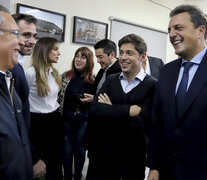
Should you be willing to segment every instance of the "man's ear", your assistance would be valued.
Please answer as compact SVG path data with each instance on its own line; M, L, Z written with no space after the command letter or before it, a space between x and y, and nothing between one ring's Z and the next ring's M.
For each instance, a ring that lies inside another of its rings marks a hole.
M115 52L112 51L110 54L110 55L112 58L116 58L115 55L116 57Z
M141 56L141 58L142 62L146 60L147 54L145 51Z
M206 29L204 25L202 25L198 27L199 33L199 37L200 39L204 37L205 35Z

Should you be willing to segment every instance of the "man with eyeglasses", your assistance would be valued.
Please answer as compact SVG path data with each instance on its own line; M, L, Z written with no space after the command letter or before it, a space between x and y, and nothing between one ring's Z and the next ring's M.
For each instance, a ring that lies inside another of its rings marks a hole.
M14 20L9 13L7 9L0 5L0 70L0 133L0 179L9 180L27 180L31 180L33 176L33 169L30 148L29 140L25 126L22 114L22 107L21 102L13 86L14 82L11 74L8 70L18 63L18 51L20 51L20 47L24 45L24 42L21 37L19 37L18 27ZM6 78L9 74L10 79Z
M19 38L20 34L19 30L12 30L0 28L0 31L4 32L8 32L15 35Z
M12 16L16 22L19 28L20 33L19 34L23 40L24 42L24 46L21 46L20 49L18 56L18 64L10 71L13 73L15 80L15 87L19 95L22 102L23 109L22 111L26 127L29 133L30 123L30 111L29 98L28 100L29 94L29 89L25 75L24 71L22 66L25 61L25 60L24 56L31 55L34 46L36 42L37 31L36 28L36 23L37 19L34 16L25 14L13 14ZM33 164L34 164L33 169L34 173L34 177L40 177L45 174L46 170L46 166L44 162L40 159L38 157L33 146L31 146L32 150Z

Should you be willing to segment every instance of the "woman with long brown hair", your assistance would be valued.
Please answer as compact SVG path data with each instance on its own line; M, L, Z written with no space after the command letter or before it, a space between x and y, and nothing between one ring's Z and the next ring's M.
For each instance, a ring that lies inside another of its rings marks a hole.
M83 137L84 139L87 124L88 116L89 101L91 101L89 94L92 94L92 86L94 80L93 73L94 62L93 61L93 53L89 48L85 47L80 47L75 53L74 57L72 61L72 68L61 75L62 81L62 87L60 92L58 101L60 104L60 110L62 114L65 140L64 143L64 148L63 161L65 180L72 180L73 175L72 170L73 158L74 160L74 168L75 166L74 179L76 180L80 180L82 176L82 171L85 160L85 154L86 150L83 144Z
M61 117L59 111L58 112L59 105L57 101L58 93L60 89L61 85L61 80L58 71L53 67L53 63L57 63L60 55L59 49L59 45L58 41L54 38L49 37L45 37L39 39L36 44L33 51L32 58L32 66L26 69L25 73L28 83L30 91L29 95L31 118L30 137L31 141L34 146L38 156L45 162L46 166L46 180L62 180L62 141L63 143Z

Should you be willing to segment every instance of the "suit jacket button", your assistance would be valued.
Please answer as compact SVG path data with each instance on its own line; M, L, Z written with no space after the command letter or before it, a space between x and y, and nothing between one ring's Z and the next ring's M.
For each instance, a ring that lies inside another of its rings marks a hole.
M21 113L21 110L19 109L17 109L17 113Z

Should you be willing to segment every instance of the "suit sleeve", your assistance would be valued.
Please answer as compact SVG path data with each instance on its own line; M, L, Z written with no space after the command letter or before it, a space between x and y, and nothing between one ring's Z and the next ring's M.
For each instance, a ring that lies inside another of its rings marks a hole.
M149 137L148 147L147 158L147 165L150 169L154 169L159 170L160 164L159 166L159 162L161 161L161 149L160 151L161 145L161 141L162 143L161 136L161 125L162 119L160 119L160 105L158 92L157 88L158 90L159 82L157 86L157 87L153 104L152 109L152 120L150 124Z

